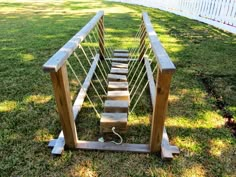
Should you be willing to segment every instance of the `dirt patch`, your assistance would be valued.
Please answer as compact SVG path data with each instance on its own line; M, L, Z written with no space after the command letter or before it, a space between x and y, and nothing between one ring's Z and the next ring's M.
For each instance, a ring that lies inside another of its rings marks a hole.
M212 81L211 77L208 77L202 74L199 74L199 77L202 82L203 83L206 90L209 96L214 97L215 99L215 107L221 111L222 116L225 120L225 126L229 128L234 136L235 138L236 136L236 121L235 121L232 113L226 108L227 104L224 100L222 96L217 93L216 90L213 85L213 79Z

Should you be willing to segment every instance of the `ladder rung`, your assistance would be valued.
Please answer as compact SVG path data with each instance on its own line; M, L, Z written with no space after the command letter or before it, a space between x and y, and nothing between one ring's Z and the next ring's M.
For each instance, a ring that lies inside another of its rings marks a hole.
M125 82L127 81L127 77L124 75L112 74L108 74L108 81L113 81L122 82L126 81Z
M122 133L126 131L127 127L127 117L128 117L127 113L103 113L101 114L100 125L100 131L103 133L111 133L112 131L112 127L115 127L115 131L119 133Z
M119 68L124 68L128 69L128 64L115 62L112 62L112 67Z
M106 100L104 106L104 112L113 112L124 113L128 113L128 109L129 105L128 101L114 100Z
M112 58L111 60L115 62L120 62L127 63L128 61L128 59L126 58Z
M118 74L127 75L128 73L128 69L122 68L111 68L111 74Z
M129 102L130 102L130 95L128 91L108 91L107 95L107 99L112 100L125 100Z
M119 58L128 58L129 56L129 54L127 53L113 53L113 56Z
M114 53L128 53L130 51L127 50L118 49L114 50Z
M113 90L128 90L128 82L109 82L108 86L108 90L112 91Z

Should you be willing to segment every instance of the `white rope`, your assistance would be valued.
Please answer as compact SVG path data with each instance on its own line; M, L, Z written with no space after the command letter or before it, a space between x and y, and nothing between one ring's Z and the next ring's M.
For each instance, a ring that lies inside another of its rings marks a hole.
M95 41L99 42L98 39L98 37L97 39L94 33L94 31L92 31L92 35ZM106 72L106 76L108 73L105 68L103 64L102 65L102 61L100 62L103 68ZM110 68L106 61L105 59L105 61L106 65L108 69L109 71L110 69ZM104 54L101 50L102 54L103 57L104 55ZM90 36L89 37L91 40ZM96 49L95 48L95 50L96 50Z
M84 67L82 63L78 57L75 51L74 53L75 58L76 57L82 68L85 74L88 75L88 74ZM99 98L102 104L103 104L103 101L101 97L100 96L100 95L97 90L92 81L91 79L91 84Z
M98 33L101 35L101 32L100 29L98 29L100 27L100 28L103 28L103 32L104 32L104 42L105 42L105 28L104 25L103 26L101 26L102 24L99 23L96 25L95 29L97 31L97 35ZM104 48L105 49L105 52L110 59L112 55L111 55L111 53L107 52L108 51L107 48ZM105 58L105 55L104 58ZM100 26L98 27L98 26ZM99 39L100 39L100 38Z
M134 41L137 42L138 42L142 33L141 25L142 26L141 24L139 27L138 33L137 31L135 38L134 36ZM135 51L137 48L131 48L130 51L130 57L132 58L133 54L134 56ZM133 57L133 59L134 58L136 57ZM128 65L130 62L129 60L129 62ZM139 45L139 47L140 47L140 46Z
M79 47L82 51L86 59L90 65L91 67L91 63L88 58L88 57L83 48L82 45L79 45ZM95 71L94 74L98 80L105 94L106 94L106 92L103 85L100 80L97 74L96 73ZM99 69L101 68L99 67L98 67ZM78 59L78 58L77 57L77 59ZM98 64L98 66L99 66L99 65ZM100 70L100 72L101 72L101 71ZM105 79L105 81L106 81L106 80ZM107 85L107 82L106 83Z
M131 64L130 69L128 75L128 79L130 76L130 75L135 67L136 62L140 60L138 58L135 63L134 61L134 64ZM147 51L149 48L150 47L148 47L144 45L143 45L141 50L142 52L145 47L146 47L146 48L143 55L145 55ZM136 70L137 72L137 67ZM136 73L136 72L135 71L135 73Z
M78 82L81 88L81 90L82 88L84 92L86 92L84 88L83 87L83 86L75 72L73 68L69 62L70 61L66 60L67 64L71 70ZM86 95L95 112L99 118L101 118L100 115L96 109L93 103L87 93Z
M99 36L99 34L102 35L100 30L98 29L99 27L97 26L99 25L95 26L95 29L97 36L95 34L94 37L100 42L102 42ZM107 53L107 49L104 45L104 51L105 53L102 52L105 60L105 57L106 59L105 54L110 58L111 58L111 55L108 51ZM105 32L104 34L104 40L105 38ZM105 44L105 41L104 42Z
M120 142L112 141L111 142L117 145L121 145L123 142L123 138L115 131L115 127L112 127L112 132L120 138Z
M95 29L97 36L95 34L93 30L92 33L92 34L95 40L101 42L100 37L99 39L98 32L101 36L100 30L97 29L97 27L96 25ZM109 64L108 64L106 59L105 58L105 53L101 50L100 49L102 56L103 54L104 60L108 68L109 71L110 68ZM104 49L106 53L106 48L104 45Z
M99 60L101 64L103 70L105 74L106 76L107 74L107 72L104 67L101 61ZM92 54L93 58L95 57L95 56L92 51L90 47L88 46L89 49L91 54ZM107 85L106 78L103 74L103 72L101 72L101 71L100 69L101 74L102 74L103 78ZM93 47L95 51L95 55L97 53L95 47ZM90 39L90 43L92 43L91 39ZM99 65L98 63L98 67L101 67ZM90 34L89 37L90 38Z
M134 38L135 43L138 42L139 42L141 33L142 31L141 26L140 24L139 29L137 33ZM136 46L136 48L132 48L130 51L130 56L133 56L134 52L137 48Z
M135 93L132 96L130 100L130 104L135 96L138 89L138 90L147 72L146 70L137 87L136 87ZM157 68L158 65L156 64L155 68L154 67L153 74ZM142 95L142 91L141 94L139 95L140 98L140 95ZM139 99L138 100L139 100ZM136 101L137 102L137 101ZM137 104L137 103L136 104Z
M106 37L108 33L107 34L106 29L104 25L104 33L105 33L104 37L105 41L108 41L108 43L112 43L110 39L108 38L106 38ZM113 53L113 51L111 47L110 48L108 44L107 47L107 48L110 53L111 57Z
M141 69L137 78L136 79L134 84L132 85L134 85L131 90L130 93L131 96L133 92L133 90L137 87L134 87L139 80L140 77L142 73L144 68L145 68L145 65L143 65ZM152 59L150 63L151 64L153 59ZM144 75L145 75L145 74L144 73Z
M141 63L143 62L144 58L142 58L140 62L139 60L139 63L131 79L129 83L129 86L131 84L134 78L134 77L136 74L138 70ZM145 55L147 51L149 48L145 48L147 49L145 50L144 55ZM131 70L131 72L132 72L132 71ZM129 77L129 76L128 75L128 77Z
M136 56L138 56L141 46L140 44L138 47L139 48L134 48L134 49L130 56L132 56L134 57L132 58L136 58ZM141 40L139 39L144 37L145 34L146 36L145 29L141 29L143 30L140 32L140 34L139 38L137 38L139 42ZM134 55L135 56L133 56L133 55Z
M135 79L135 83L136 82L142 72L143 71L140 72L139 73L139 74L137 78ZM152 51L151 49L149 53L147 56L144 57L151 58L149 57ZM137 60L136 62L139 61L140 62L138 66L139 68L139 66L142 61ZM129 85L133 85L130 83L132 83L132 79L129 83ZM144 66L143 64L141 71L142 70L143 70ZM133 74L136 75L136 72ZM135 85L135 84L134 83L134 85Z
M138 98L131 111L131 114L135 108L141 97L149 82L148 80L143 88L142 92L140 93Z

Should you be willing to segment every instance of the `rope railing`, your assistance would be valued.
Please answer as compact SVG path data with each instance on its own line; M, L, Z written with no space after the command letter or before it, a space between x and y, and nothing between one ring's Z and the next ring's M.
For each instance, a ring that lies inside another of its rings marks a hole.
M90 85L91 85L96 96L103 105L102 95L106 95L107 75L111 65L104 59L110 55L105 47L104 36L104 26L103 21L104 11L99 11L83 28L49 59L43 66L43 70L50 73L54 91L55 98L57 105L60 119L62 127L62 131L59 136L52 151L53 154L61 154L64 148L65 144L71 148L75 148L78 140L77 135L76 127L74 122L79 113L86 96L95 113L100 118L99 112L96 105L97 101L92 98L87 92ZM77 86L79 91L72 106L70 86L70 78L71 74L75 78L78 84ZM98 85L97 87L92 79L93 75L95 75L96 82ZM80 79L83 72L86 77L84 79ZM67 65L69 69L67 73Z
M135 55L138 53L137 61L129 63L129 73L128 75L131 98L130 102L131 106L131 113L134 111L144 93L145 90L148 84L150 89L150 94L153 108L153 112L151 125L150 148L150 152L156 152L161 150L165 153L165 148L162 141L164 131L164 136L167 136L165 129L164 124L166 117L167 104L170 87L171 78L175 70L175 67L164 48L159 40L157 35L153 28L149 18L146 12L143 12L142 16L142 20L141 27L138 33L140 45L139 45L138 49L133 50ZM144 80L145 76L147 76L147 81ZM152 74L157 73L155 76ZM146 69L144 72L144 67Z

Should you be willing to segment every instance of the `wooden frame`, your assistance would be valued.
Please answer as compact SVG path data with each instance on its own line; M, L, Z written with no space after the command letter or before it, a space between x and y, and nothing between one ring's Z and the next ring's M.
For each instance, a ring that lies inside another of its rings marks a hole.
M143 12L142 21L143 34L141 36L140 46L145 46L145 38L148 36L159 67L155 85L149 61L145 58L144 62L146 69L149 82L150 92L153 108L153 114L151 126L151 135L149 144L133 144L125 143L121 145L117 145L109 142L84 141L78 140L75 124L74 122L81 108L94 73L99 59L103 59L106 57L101 55L105 52L104 41L104 12L100 10L80 32L79 32L69 41L54 55L44 64L43 69L50 72L51 76L57 105L62 126L62 130L58 138L50 141L49 147L53 147L52 154L57 155L61 154L64 150L64 146L74 149L95 150L122 151L148 153L162 152L162 158L173 158L173 154L180 153L177 147L169 145L169 141L164 124L166 114L168 97L172 75L175 71L175 67L158 39L147 14ZM72 108L70 101L69 87L65 62L68 58L95 26L98 23L99 31L99 47L100 53L95 56L89 72ZM143 54L144 49L141 48L139 57L143 58L144 52Z

